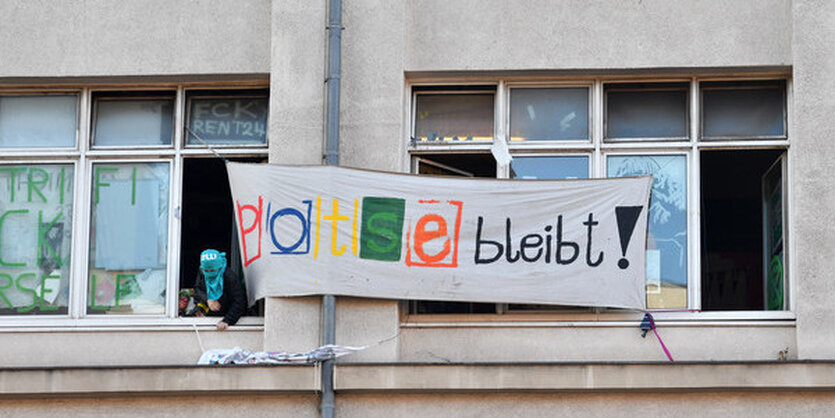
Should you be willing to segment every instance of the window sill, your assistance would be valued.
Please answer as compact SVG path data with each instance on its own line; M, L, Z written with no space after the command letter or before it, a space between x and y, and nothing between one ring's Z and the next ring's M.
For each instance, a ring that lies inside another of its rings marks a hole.
M642 312L616 313L610 312L594 313L566 312L564 313L521 313L499 314L456 314L440 315L418 314L407 315L401 323L402 328L427 328L450 327L475 328L507 327L511 328L540 327L585 327L589 328L606 327L636 327L644 317ZM699 327L704 326L752 326L795 327L795 312L787 311L726 311L722 312L651 312L656 323L671 326Z
M42 318L19 317L0 319L0 333L7 332L78 332L101 331L192 331L196 329L203 331L213 331L220 317L193 318L133 317L112 317L89 317L77 319L62 317ZM228 332L241 332L264 331L264 317L244 317L234 326L228 328Z

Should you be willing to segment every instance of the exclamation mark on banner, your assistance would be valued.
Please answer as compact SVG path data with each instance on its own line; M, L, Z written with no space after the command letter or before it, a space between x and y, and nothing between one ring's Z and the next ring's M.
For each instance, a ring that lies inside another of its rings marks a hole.
M619 206L615 208L619 235L623 258L619 259L618 265L621 269L625 269L629 266L629 262L625 257L628 246L636 224L643 207L641 206Z

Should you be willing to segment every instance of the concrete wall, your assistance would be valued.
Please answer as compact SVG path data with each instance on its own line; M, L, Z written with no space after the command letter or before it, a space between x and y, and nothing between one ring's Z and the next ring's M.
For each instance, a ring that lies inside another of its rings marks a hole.
M528 324L523 325L483 326L410 326L402 330L399 339L399 360L415 362L457 362L582 361L669 361L656 338L651 332L643 339L636 322L604 325L589 322L566 325L539 326ZM795 330L791 325L776 327L736 325L666 324L658 324L658 332L675 361L754 360L778 360L780 351L787 351L789 358L797 358Z
M258 417L319 417L317 396L312 394L300 395L249 395L245 397L238 395L224 395L198 396L182 394L177 396L93 398L26 399L0 400L0 414L5 416L26 417L102 417L129 417L144 416L167 417L230 417L235 416Z
M340 395L337 415L344 417L373 417L412 416L439 417L443 416L478 417L551 417L559 416L588 417L614 416L623 417L718 416L798 416L821 417L829 416L835 400L830 393L740 392L702 392L698 393L662 394L657 393L557 394L491 394L488 398L483 394L442 394L424 395L398 394L382 397L376 394Z
M0 40L0 77L62 77L85 76L252 73L268 73L270 69L270 0L142 0L123 2L104 0L84 0L68 2L15 0L0 2Z
M828 1L795 0L794 5L793 57L794 61L794 122L792 126L792 182L794 186L792 224L794 235L792 247L797 314L798 346L801 358L835 358L835 285L832 274L835 269L835 213L832 209L835 205L835 147L832 140L835 136L835 122L832 117L835 112L835 55L831 53L835 38L835 3Z
M536 1L476 0L449 1L441 0L419 0L409 3L407 59L405 67L408 71L476 70L578 69L657 68L686 67L787 65L791 63L791 0L698 1L680 0L633 0L612 2L600 0Z
M109 330L105 329L81 331L69 329L64 331L54 330L14 332L5 329L0 335L0 367L59 367L82 366L147 365L195 365L202 354L201 346L196 331L190 327L185 329L164 329ZM261 350L263 345L263 330L259 327L239 327L228 332L216 332L213 327L200 326L199 337L205 349L242 347L251 350Z

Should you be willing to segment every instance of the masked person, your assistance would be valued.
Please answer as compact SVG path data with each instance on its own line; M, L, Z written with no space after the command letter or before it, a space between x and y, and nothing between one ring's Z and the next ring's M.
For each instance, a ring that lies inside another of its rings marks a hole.
M194 303L198 312L210 316L223 316L222 320L217 323L217 330L223 331L230 325L234 325L246 310L246 296L241 282L235 273L227 269L226 254L212 249L207 249L200 254L200 271L195 283Z

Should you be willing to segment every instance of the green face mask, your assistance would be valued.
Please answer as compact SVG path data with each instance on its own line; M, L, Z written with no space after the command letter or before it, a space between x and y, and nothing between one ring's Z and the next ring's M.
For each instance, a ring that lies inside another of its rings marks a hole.
M212 249L207 249L201 253L200 260L200 270L203 275L206 286L207 296L208 300L218 300L221 296L223 292L223 276L226 266L226 259L225 254Z

